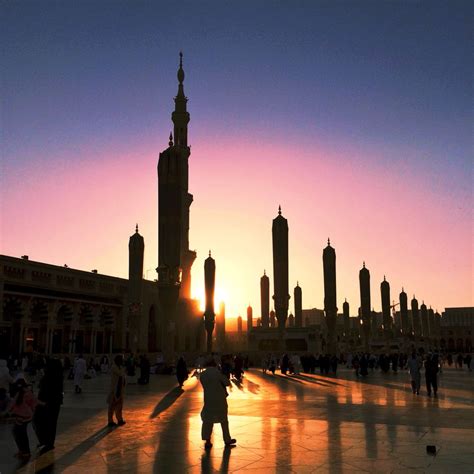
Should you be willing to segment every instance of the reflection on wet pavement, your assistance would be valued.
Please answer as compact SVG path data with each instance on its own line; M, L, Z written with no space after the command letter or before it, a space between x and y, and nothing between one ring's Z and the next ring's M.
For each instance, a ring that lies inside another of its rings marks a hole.
M214 448L205 452L200 436L201 425L202 391L197 377L190 378L180 390L173 376L152 376L150 386L128 385L124 411L127 424L119 428L106 428L106 411L105 396L109 381L106 375L88 381L82 394L74 395L69 381L65 401L60 416L59 433L55 450L21 465L12 457L15 450L10 424L0 424L0 473L41 473L72 472L109 473L132 472L148 473L279 472L442 472L471 473L474 465L472 442L474 438L473 374L447 369L441 377L440 397L436 399L412 395L406 373L372 374L365 380L356 380L352 372L342 370L337 378L310 374L291 376L264 374L257 370L248 370L241 383L234 382L228 399L231 434L239 441L234 449L225 448L219 424L214 429ZM426 454L426 447L430 443L440 448L436 457ZM30 431L30 443L33 448L37 439Z

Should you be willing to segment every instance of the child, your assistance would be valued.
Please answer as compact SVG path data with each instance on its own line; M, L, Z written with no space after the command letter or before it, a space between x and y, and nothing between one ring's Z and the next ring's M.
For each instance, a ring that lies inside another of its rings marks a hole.
M13 429L13 435L19 451L17 454L18 457L28 458L30 455L29 441L27 432L28 424L32 419L34 410L36 406L37 402L30 388L24 379L19 379L16 383L16 387L17 391L15 396L11 403L9 411L14 418L15 422Z

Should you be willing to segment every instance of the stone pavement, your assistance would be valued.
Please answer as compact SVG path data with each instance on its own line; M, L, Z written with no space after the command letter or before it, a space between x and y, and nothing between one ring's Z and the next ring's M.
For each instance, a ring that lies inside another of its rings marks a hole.
M0 423L0 473L118 473L194 473L231 472L254 473L290 472L303 473L387 472L474 473L474 373L447 368L441 376L439 399L412 395L406 372L385 374L373 373L365 380L356 380L352 371L341 370L337 378L317 375L283 376L264 375L255 368L246 373L242 384L233 384L228 400L231 435L238 439L236 448L224 448L219 425L215 425L214 447L206 452L200 439L202 390L195 376L186 382L183 391L177 388L173 376L151 376L150 386L128 385L124 411L125 427L106 429L105 391L109 381L108 375L85 381L83 394L75 395L70 380L66 384L65 402L60 413L59 432L54 452L35 457L23 464L13 457L15 450L10 424ZM426 454L426 445L437 445L438 451L436 457ZM36 443L35 435L30 430L30 442L32 449Z

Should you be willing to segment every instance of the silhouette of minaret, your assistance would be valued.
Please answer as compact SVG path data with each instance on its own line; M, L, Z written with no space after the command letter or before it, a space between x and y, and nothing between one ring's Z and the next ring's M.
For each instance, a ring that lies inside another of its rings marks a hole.
M172 113L172 119L174 126L174 133L170 134L169 147L161 153L158 166L159 186L159 267L165 264L166 255L169 251L168 247L179 247L173 248L172 253L178 252L179 268L181 274L180 297L188 299L191 297L191 268L197 254L189 249L189 221L190 207L194 197L188 192L189 174L189 167L188 162L191 151L188 145L188 125L190 118L187 108L187 99L184 93L183 83L185 76L182 63L182 53L180 53L180 62L177 77L179 82L177 95L174 99L175 103L175 109ZM162 181L165 187L169 180L169 186L177 185L179 191L173 189L173 196L166 197L161 185ZM179 225L179 232L175 227ZM175 196L178 191L180 196Z
M363 324L362 327L365 341L365 346L366 350L369 350L370 337L371 333L371 306L370 283L370 275L369 270L365 267L365 263L364 261L363 266L359 273L360 291L360 301L361 299L360 313Z
M422 334L424 338L430 337L429 336L429 323L427 307L423 301L421 306L420 307L421 316L422 328Z
M336 329L337 313L336 282L336 258L335 249L331 247L329 237L328 239L328 243L323 252L323 266L324 288L324 308L326 324L328 329L328 349L329 353L334 355L337 351L336 344Z
M250 332L253 326L253 310L251 306L249 305L247 308L247 331Z
M215 262L211 255L211 251L209 251L209 257L204 261L205 284L205 310L204 317L205 327L207 334L207 352L212 353L212 336L215 324L214 300L216 267Z
M129 275L128 286L129 308L129 342L130 350L135 352L139 349L138 345L139 331L139 322L141 318L142 298L143 265L144 259L144 239L139 233L137 223L135 233L129 238Z
M380 286L381 294L382 311L383 317L384 334L386 339L390 339L392 322L390 311L390 286L384 275L384 280L382 281Z
M413 329L415 337L419 338L422 334L421 325L421 321L419 311L419 307L418 302L414 295L412 300L411 301L412 321L413 325Z
M343 304L343 317L344 333L345 337L349 337L350 327L350 311L349 304L346 298Z
M407 295L405 291L403 287L399 296L400 310L400 317L402 332L404 336L412 334L411 333L408 317Z
M298 281L297 285L294 289L294 302L295 318L295 322L294 326L297 327L302 327L303 325L302 308L302 290L300 286Z
M275 312L278 323L281 349L283 348L283 338L288 312L289 298L290 300L288 277L289 268L288 255L288 222L281 214L281 208L279 205L278 216L273 220L272 229L273 255L273 263L274 269L273 273L274 285L274 293L273 297L275 306Z
M261 320L263 328L269 328L269 321L270 299L270 292L269 279L264 269L264 275L260 278L261 301Z

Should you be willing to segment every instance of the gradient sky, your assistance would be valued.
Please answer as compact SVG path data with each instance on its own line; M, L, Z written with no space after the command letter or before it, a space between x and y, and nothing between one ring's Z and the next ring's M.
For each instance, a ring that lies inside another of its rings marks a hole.
M472 2L281 1L214 2L131 2L61 1L3 2L0 35L2 47L1 122L1 253L17 256L28 254L30 259L125 277L128 271L128 241L137 221L145 241L145 276L152 280L157 262L157 158L166 146L170 129L179 49L184 50L185 87L190 115L190 192L194 194L191 216L190 246L199 253L193 268L193 295L203 297L203 261L211 248L217 264L217 300L226 300L228 316L244 315L249 302L259 316L259 279L265 268L272 282L271 224L280 203L290 229L290 288L301 282L304 308L323 307L322 250L329 236L336 250L339 309L346 296L355 315L359 304L358 272L364 260L371 273L373 306L380 309L380 282L386 274L395 300L402 288L440 311L449 306L473 305L472 188Z

